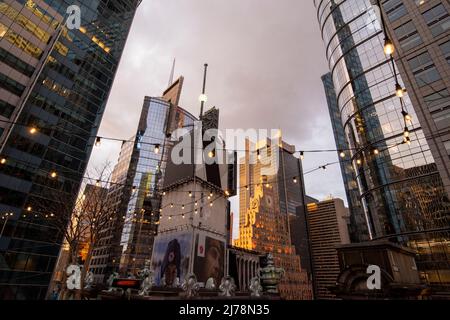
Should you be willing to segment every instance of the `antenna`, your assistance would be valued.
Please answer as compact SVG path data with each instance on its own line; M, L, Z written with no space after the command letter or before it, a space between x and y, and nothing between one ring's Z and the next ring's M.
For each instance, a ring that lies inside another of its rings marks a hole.
M169 79L168 87L169 87L173 84L174 74L176 62L176 58L174 58L172 67Z
M204 72L203 85L202 94L200 97L201 104L200 115L200 120L202 119L203 115L204 105L207 100L207 98L205 94L206 90L207 71L208 65L206 62L204 65Z

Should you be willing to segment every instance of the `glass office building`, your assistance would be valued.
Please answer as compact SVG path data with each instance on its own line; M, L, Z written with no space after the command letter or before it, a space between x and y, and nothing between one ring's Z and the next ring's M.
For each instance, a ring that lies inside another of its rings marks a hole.
M371 240L383 239L397 242L417 250L417 265L424 282L444 289L450 282L449 245L450 203L443 183L424 133L407 94L404 98L405 106L414 120L409 127L411 143L404 143L404 122L400 100L396 95L394 70L390 61L383 51L384 37L377 14L369 0L314 0L321 33L324 42L340 115L340 121L343 125L347 142L351 151L346 160L353 167L359 192L359 198L364 211L365 220ZM404 85L399 74L400 84Z
M112 222L109 230L105 230L105 235L100 245L95 251L91 269L100 283L112 272L118 272L123 275L136 274L137 270L142 270L151 258L154 238L158 229L156 224L159 220L159 212L161 201L161 193L169 152L173 144L169 136L173 129L186 127L189 131L192 127L196 118L185 110L172 104L164 98L157 98L145 97L143 106L136 136L131 139L135 142L125 142L114 172L109 195L111 199L112 209L117 211L117 216L123 219Z
M121 56L139 1L135 0L114 0L80 1L75 2L81 9L81 25L79 29L70 30L60 24L67 19L67 9L74 2L59 0L8 0L0 2L0 213L14 213L4 226L0 239L0 299L41 299L45 297L63 236L55 230L42 212L35 212L36 208L47 201L55 201L54 196L51 200L47 195L59 193L58 201L69 205L73 203L82 180Z

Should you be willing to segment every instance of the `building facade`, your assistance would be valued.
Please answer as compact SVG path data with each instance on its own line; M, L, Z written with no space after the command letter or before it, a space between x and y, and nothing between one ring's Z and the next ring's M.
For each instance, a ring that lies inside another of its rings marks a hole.
M309 238L305 235L299 237L297 233L302 233L301 226L294 230L290 227L298 225L292 222L300 218L305 206L305 197L302 185L302 172L300 160L294 157L295 148L283 142L265 141L255 146L247 139L245 159L239 164L240 170L240 217L239 238L233 243L236 247L265 254L270 253L274 254L274 261L276 266L284 269L286 273L279 286L280 295L285 299L298 300L307 300L312 299L312 285L308 271L310 267L309 244L301 241ZM277 164L267 168L267 163ZM307 232L306 226L302 229Z
M316 203L308 204L308 225L311 242L311 250L312 254L315 292L315 299L336 299L336 295L329 289L335 286L340 272L339 262L336 247L339 245L350 244L350 239L347 221L350 217L349 209L345 207L344 202L340 199L332 199Z
M62 234L55 231L45 218L46 213L36 212L25 214L45 201L60 201L70 206L74 203L84 174L122 53L139 1L135 0L117 1L78 1L81 11L81 28L70 30L64 24L67 18L67 8L74 3L65 0L45 1L6 0L0 3L0 158L0 212L11 212L15 215L10 219L0 240L0 299L41 299L45 297L62 240ZM49 199L48 194L59 194Z
M449 248L447 244L450 212L447 192L426 137L408 95L403 96L403 107L395 92L396 76L402 87L404 83L400 74L394 74L393 65L383 49L385 39L377 13L370 0L315 0L317 15L334 86L340 117L351 152L345 157L355 174L370 240L389 239L418 251L417 264L423 281L436 287L449 287ZM401 110L407 109L413 120L409 125L409 141L405 137L405 119Z

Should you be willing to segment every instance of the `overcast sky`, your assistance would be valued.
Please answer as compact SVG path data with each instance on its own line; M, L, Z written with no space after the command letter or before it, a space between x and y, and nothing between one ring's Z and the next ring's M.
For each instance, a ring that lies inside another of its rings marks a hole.
M286 142L296 145L297 150L336 148L322 84L320 77L328 70L315 12L313 0L144 0L137 12L104 116L99 135L128 140L136 131L144 96L159 96L167 86L173 58L177 59L175 76L183 75L186 79L180 105L195 115L199 113L198 97L201 90L204 62L210 63L207 88L209 106L217 106L221 112L221 128L281 128ZM329 195L345 198L339 166L335 165L326 170L305 176L307 194L322 200ZM116 163L121 142L104 142L100 148L95 148L91 158L90 168L98 167L107 160ZM306 155L304 166L305 171L339 159L335 153L327 154Z

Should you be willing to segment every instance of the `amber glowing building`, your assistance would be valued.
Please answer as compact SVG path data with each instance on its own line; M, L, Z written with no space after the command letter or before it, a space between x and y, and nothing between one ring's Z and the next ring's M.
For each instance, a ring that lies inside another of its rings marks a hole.
M300 161L294 155L295 148L285 143L275 143L271 141L260 143L255 146L247 140L245 156L239 164L240 184L240 219L239 238L233 243L237 247L261 253L273 253L275 265L284 269L286 273L279 287L282 298L292 300L307 300L312 299L312 287L310 279L309 252L307 243L302 244L298 241L293 241L292 234L302 232L301 230L292 230L291 217L305 214L305 201L304 188L302 182L302 169Z

